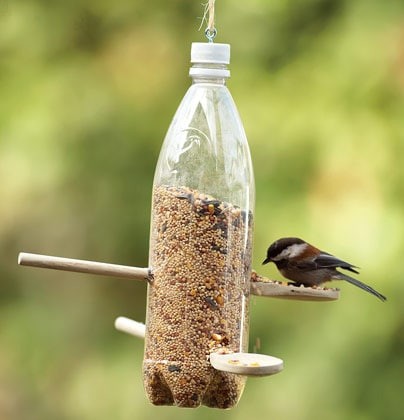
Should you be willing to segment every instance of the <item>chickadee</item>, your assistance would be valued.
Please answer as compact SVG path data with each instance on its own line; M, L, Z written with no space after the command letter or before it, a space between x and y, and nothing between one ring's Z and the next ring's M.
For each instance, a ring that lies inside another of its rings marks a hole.
M357 267L350 264L316 248L299 238L287 237L278 240L271 244L267 251L267 257L262 264L273 262L284 277L294 282L298 285L310 286L317 286L328 281L335 280L344 280L374 295L384 302L387 298L369 286L349 276L337 271L338 267L349 271L358 274Z

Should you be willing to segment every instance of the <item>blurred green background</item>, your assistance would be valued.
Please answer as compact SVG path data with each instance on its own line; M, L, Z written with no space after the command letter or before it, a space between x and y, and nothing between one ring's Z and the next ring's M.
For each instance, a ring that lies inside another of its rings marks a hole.
M136 1L77 0L51 2L43 0L0 0L0 419L6 419L160 419L244 418L352 420L403 419L404 349L403 261L404 247L404 5L402 1L357 0L243 1L218 0L216 6L217 41L232 43L232 77L228 84L241 114L249 140L255 170L257 191L254 266L262 274L279 278L273 267L260 267L269 243L281 236L299 236L361 267L361 278L389 297L386 304L348 284L341 284L341 300L331 303L310 303L252 298L251 351L258 336L262 352L284 358L285 371L274 377L249 380L238 407L227 412L204 408L194 410L152 406L145 399L141 381L142 342L115 331L112 322L120 314L144 321L146 287L142 283L95 276L17 267L17 253L23 251L141 266L147 266L151 188L155 163L168 125L191 80L187 77L191 41L204 41L203 31L197 31L204 11L200 1L181 0L144 2Z

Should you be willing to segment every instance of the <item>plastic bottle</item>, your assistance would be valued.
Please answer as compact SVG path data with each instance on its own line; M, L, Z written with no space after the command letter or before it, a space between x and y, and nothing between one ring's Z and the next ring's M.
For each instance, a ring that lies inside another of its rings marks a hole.
M149 262L155 277L148 287L145 348L143 372L145 390L151 402L157 405L176 405L182 407L196 407L201 404L218 408L230 408L238 402L244 387L245 377L215 370L209 363L209 354L216 351L225 353L247 351L248 343L249 303L253 218L255 191L249 147L239 115L226 83L229 75L230 44L193 43L191 50L191 85L175 114L164 141L156 169L153 188Z

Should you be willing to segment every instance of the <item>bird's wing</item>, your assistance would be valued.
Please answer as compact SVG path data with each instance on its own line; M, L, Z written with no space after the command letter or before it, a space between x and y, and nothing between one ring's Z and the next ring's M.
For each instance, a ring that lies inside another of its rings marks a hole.
M314 258L310 259L299 260L297 259L291 259L289 263L294 266L300 270L305 271L311 271L324 268L341 268L359 274L359 273L356 269L357 267L349 263L337 258L329 253L322 252Z
M317 268L341 268L359 274L359 272L355 269L359 267L357 267L330 254L323 252L321 252L312 262L316 264Z

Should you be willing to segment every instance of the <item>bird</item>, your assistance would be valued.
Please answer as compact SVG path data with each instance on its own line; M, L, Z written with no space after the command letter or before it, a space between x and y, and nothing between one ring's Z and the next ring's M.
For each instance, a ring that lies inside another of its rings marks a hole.
M387 301L386 297L368 285L360 281L337 270L337 267L359 275L358 267L353 265L315 247L302 239L294 237L285 237L277 240L268 247L266 259L261 263L264 265L273 262L279 271L284 277L298 285L302 285L310 287L322 285L324 283L333 280L344 280L374 295L382 301Z

